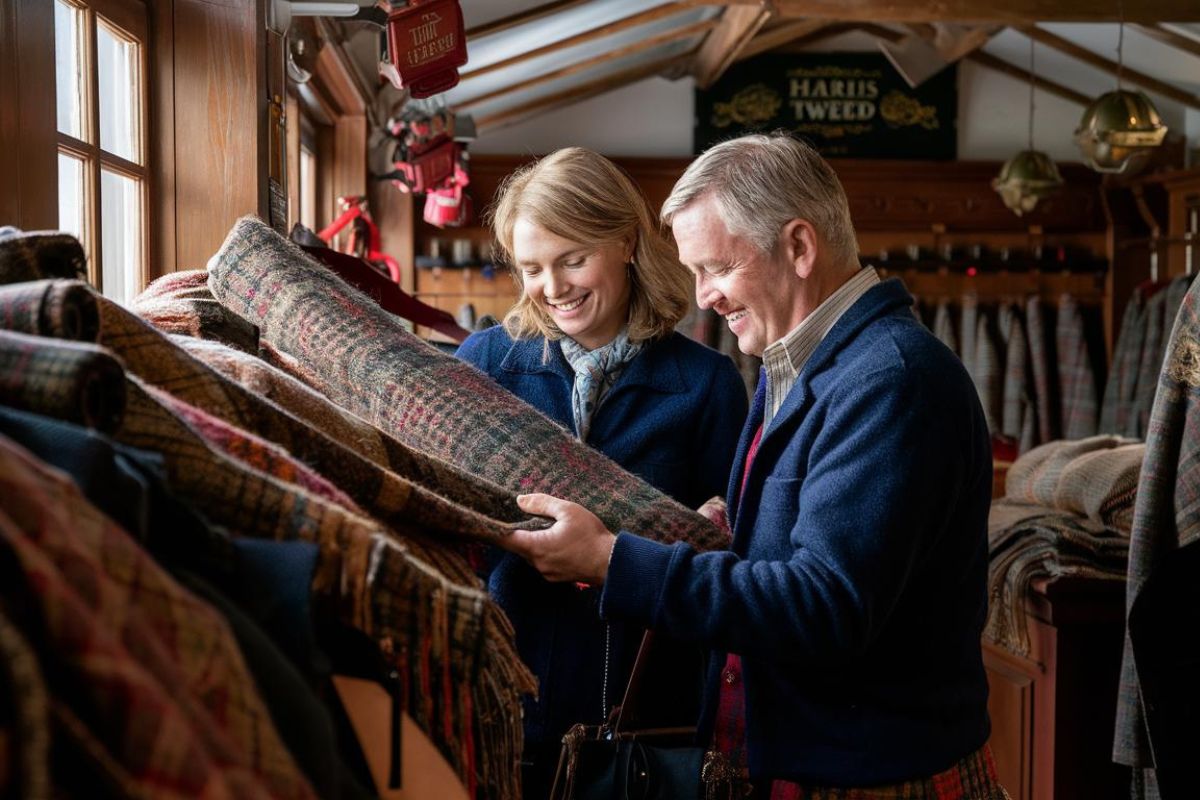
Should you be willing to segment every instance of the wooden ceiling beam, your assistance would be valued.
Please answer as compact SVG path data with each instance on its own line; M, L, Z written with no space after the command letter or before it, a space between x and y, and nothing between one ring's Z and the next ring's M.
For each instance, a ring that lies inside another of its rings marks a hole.
M1158 24L1139 25L1130 26L1139 32L1162 43L1200 58L1200 41L1180 34L1165 28Z
M1116 22L1121 20L1119 4L1115 2L1097 2L1093 0L1007 0L1003 3L992 0L942 0L920 3L909 0L773 0L776 16L869 22L951 22L1024 24L1037 21L1072 22ZM1176 22L1200 21L1200 4L1192 0L1138 0L1124 3L1124 18L1126 22L1147 23L1165 20Z
M588 0L556 0L525 11L483 24L466 30L466 37L469 42L541 19L547 16L584 4Z
M1037 88L1084 107L1088 106L1093 98L1056 83L1040 76L1032 75L1026 70L981 50L977 50L965 56L965 59L1027 83L1032 80ZM886 40L894 42L904 38L904 34L881 25L864 23L857 26L860 30Z
M1115 76L1118 74L1118 64L1064 38L1032 25L1016 26L1020 32L1040 43ZM1195 109L1200 109L1200 97L1124 65L1120 70L1122 80L1142 87Z
M669 71L686 64L694 57L694 50L686 53L654 61L650 63L602 77L581 85L541 97L475 120L478 131L491 131L520 121L529 115L544 113L578 102Z
M692 69L698 88L705 89L712 85L737 58L739 54L750 42L770 17L770 12L759 6L740 5L726 7L722 13L719 26L709 33L696 55Z
M628 45L605 52L593 57L529 79L501 87L453 105L456 110L462 110L510 93L516 92L582 72L611 61L708 32L718 24L717 18L700 21L680 28L669 30L652 37L638 40Z
M672 2L648 9L610 23L603 24L558 41L526 51L486 66L461 72L459 78L463 81L505 68L524 61L611 35L632 28L675 15L688 9L687 4Z
M816 34L825 32L833 23L826 20L798 20L781 24L760 32L742 48L736 59L740 61L803 39L808 39Z

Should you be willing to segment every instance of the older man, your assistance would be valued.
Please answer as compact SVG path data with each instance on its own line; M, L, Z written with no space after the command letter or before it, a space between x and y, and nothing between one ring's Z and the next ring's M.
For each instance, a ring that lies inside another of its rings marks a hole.
M518 498L523 510L556 518L547 531L515 533L509 545L552 580L581 580L603 585L601 612L702 643L715 651L701 733L743 763L759 797L862 797L854 789L876 787L870 798L1003 798L985 743L989 730L979 636L985 618L986 526L992 476L989 436L975 390L960 361L914 319L910 297L898 280L881 282L873 269L860 267L846 195L829 165L812 148L786 136L750 136L720 144L700 156L677 183L661 214L676 236L680 259L695 275L698 304L723 316L744 352L763 356L765 367L730 479L727 507L735 536L730 551L698 553L685 544L663 545L622 531L615 535L579 505L538 494Z

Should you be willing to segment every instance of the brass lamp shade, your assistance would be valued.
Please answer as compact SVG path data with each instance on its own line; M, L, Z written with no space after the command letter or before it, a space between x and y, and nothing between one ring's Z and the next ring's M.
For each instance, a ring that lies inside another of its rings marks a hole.
M1019 216L1034 209L1039 201L1053 193L1062 186L1063 180L1053 160L1044 152L1033 150L1023 150L1004 164L999 174L992 182L992 188L999 193L1005 205Z
M1143 168L1149 159L1153 148L1161 144L1167 132L1152 101L1142 92L1116 90L1100 96L1085 110L1075 137L1087 163L1096 171L1110 173L1133 174Z

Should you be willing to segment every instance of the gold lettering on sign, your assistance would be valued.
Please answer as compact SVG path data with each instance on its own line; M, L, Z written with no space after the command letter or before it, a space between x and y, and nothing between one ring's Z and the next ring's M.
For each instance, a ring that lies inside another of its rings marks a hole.
M453 51L456 47L457 37L456 31L452 33L436 38L408 51L406 55L407 62L410 67L414 67L432 61Z
M412 37L412 43L414 47L424 44L433 40L437 35L437 26L441 19L439 15L433 12L420 15L421 24L412 28L410 32Z

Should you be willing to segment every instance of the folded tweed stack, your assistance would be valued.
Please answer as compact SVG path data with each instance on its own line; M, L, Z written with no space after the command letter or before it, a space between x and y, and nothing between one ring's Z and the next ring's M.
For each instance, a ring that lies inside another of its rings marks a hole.
M1032 582L1039 578L1083 577L1124 582L1129 544L1128 539L1112 530L1077 515L1037 505L1002 500L993 503L989 517L989 542L988 615L983 636L1019 656L1028 656L1031 646L1024 607Z
M628 530L661 540L688 542L704 550L728 546L728 537L701 516L666 497L585 445L473 368L431 348L404 330L398 321L260 221L246 217L236 224L210 265L210 286L215 297L235 313L259 327L265 353L273 350L295 360L292 371L337 404L366 419L407 445L437 456L514 492L541 491L578 502L596 513L610 528Z
M1008 500L1084 515L1094 522L1128 534L1131 528L1133 508L1145 445L1135 440L1117 436L1099 435L1073 441L1059 440L1034 448L1014 462L1006 476L1006 495Z
M227 310L213 298L207 284L207 272L200 270L169 273L153 281L131 304L131 310L161 331L217 341L251 354L257 353L258 333L254 326Z

